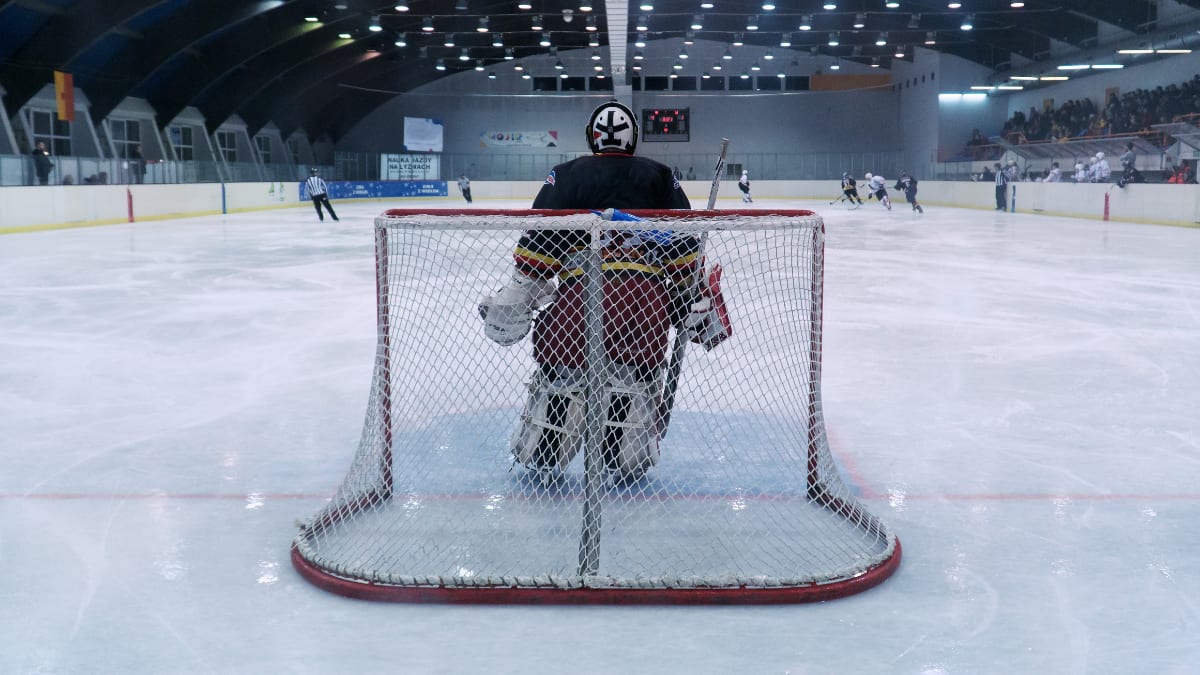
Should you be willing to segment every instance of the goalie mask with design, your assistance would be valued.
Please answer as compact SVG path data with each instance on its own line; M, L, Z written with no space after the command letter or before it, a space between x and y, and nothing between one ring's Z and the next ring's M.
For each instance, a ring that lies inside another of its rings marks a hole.
M627 107L616 101L609 101L596 108L592 113L585 129L588 146L593 153L617 153L633 155L635 150L639 133L639 127L632 111Z

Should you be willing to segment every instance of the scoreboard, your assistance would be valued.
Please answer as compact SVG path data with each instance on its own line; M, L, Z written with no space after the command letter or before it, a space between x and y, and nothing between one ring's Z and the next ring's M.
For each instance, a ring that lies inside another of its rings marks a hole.
M690 113L688 108L643 108L642 113L642 141L689 141L690 135Z

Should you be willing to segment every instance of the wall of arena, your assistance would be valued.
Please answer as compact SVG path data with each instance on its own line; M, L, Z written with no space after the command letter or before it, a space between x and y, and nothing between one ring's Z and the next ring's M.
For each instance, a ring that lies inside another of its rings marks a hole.
M0 188L5 207L0 214L0 234L164 219L279 208L312 208L309 202L300 200L298 183L239 183L235 184L54 186L12 187ZM1200 185L1138 184L1120 188L1112 184L1016 183L1015 211L1103 220L1106 206L1110 220L1187 226L1200 225ZM991 183L922 181L918 198L924 207L949 206L990 211L994 208L994 187ZM792 208L788 200L817 200L816 211L843 207L827 204L841 193L839 185L831 181L763 181L754 182L754 194L760 207L765 202ZM473 181L472 187L476 208L488 208L488 199L531 201L540 187L540 182ZM408 208L430 203L430 198L355 200L378 203L381 208ZM684 181L684 186L694 204L703 204L708 197L708 181ZM740 194L731 185L723 189L717 208L740 208ZM896 210L907 210L902 193L890 192ZM809 203L795 204L794 208L814 207ZM865 208L880 208L870 201Z

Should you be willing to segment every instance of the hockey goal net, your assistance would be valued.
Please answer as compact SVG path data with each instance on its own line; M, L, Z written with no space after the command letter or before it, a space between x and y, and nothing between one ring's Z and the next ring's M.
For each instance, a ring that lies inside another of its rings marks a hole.
M810 211L634 211L640 222L607 221L590 212L462 210L390 210L375 220L378 340L372 385L361 440L350 469L331 501L302 526L293 544L292 561L304 578L325 589L352 597L399 601L585 603L778 603L822 600L855 593L884 581L900 563L900 542L843 481L825 438L820 392L824 223ZM517 343L505 347L486 337L479 304L513 277L515 251L534 263L546 263L547 296L533 306L533 329ZM723 339L709 349L690 341L690 317L706 317ZM535 237L571 242L549 257L527 250ZM673 301L661 289L684 290L685 301ZM636 462L613 461L622 453Z

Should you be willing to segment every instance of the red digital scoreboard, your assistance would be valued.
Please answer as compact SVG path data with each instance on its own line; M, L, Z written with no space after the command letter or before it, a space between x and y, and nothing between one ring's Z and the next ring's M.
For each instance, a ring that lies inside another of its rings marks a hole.
M689 141L690 135L690 113L688 108L644 108L642 112L642 141Z

